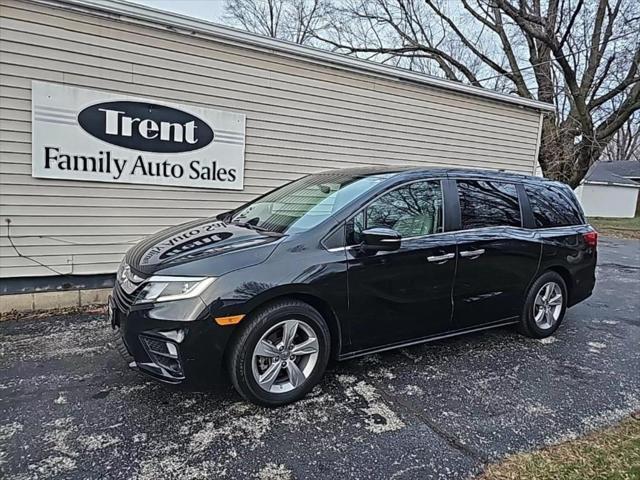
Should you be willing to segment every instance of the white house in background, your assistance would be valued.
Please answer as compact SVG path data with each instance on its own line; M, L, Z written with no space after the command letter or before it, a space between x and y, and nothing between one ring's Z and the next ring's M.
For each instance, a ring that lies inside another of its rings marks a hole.
M590 168L581 185L576 188L575 192L582 205L586 215L590 217L614 217L629 218L634 217L639 208L638 199L640 188L640 161L616 161L614 162L597 162Z

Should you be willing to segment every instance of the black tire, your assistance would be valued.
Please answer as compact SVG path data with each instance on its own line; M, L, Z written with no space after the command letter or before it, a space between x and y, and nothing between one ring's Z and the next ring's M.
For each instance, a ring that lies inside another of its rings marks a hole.
M320 313L308 304L294 299L285 299L275 301L259 309L243 320L240 328L233 339L227 358L227 365L230 378L235 389L245 400L267 407L275 407L287 404L298 400L305 396L322 378L330 356L330 332L324 319ZM261 337L280 322L291 319L295 319L303 322L312 329L316 336L318 343L318 356L312 371L303 382L290 391L281 393L268 392L260 386L254 377L253 370L253 353L256 346Z
M566 312L568 296L566 284L562 277L557 273L553 271L546 271L535 280L531 286L527 295L520 321L519 330L522 334L532 338L546 338L553 334L561 324ZM558 318L549 327L540 326L536 321L534 317L534 303L538 294L546 284L553 283L559 286L562 293L562 300L561 307Z

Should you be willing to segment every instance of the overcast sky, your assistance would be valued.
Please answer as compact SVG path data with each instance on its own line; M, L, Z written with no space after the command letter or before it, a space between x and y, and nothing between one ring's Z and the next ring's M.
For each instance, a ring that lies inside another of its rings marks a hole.
M223 12L224 4L224 0L129 0L129 1L145 5L162 10L166 10L222 24L221 19Z

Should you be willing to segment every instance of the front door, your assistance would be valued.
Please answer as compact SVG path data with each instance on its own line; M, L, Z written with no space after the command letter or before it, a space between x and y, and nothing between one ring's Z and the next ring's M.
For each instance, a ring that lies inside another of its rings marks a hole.
M456 259L456 243L454 234L443 232L443 208L441 184L438 180L415 182L398 187L375 200L347 224L347 237L352 245L360 244L359 233L366 228L381 227L393 228L403 236L402 244L399 251L368 253L354 247L348 250L348 275L351 340L354 351L410 341L451 329L452 302L451 295Z
M456 234L459 254L453 297L454 301L454 322L456 329L463 329L512 318L520 315L528 286L537 271L540 254L540 244L532 230L522 228L522 218L517 189L514 183L477 180L457 180L460 204L461 228Z

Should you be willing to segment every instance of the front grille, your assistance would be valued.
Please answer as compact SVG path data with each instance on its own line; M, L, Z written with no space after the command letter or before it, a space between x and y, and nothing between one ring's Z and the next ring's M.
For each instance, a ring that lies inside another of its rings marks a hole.
M119 310L125 313L128 312L135 299L142 284L143 284L145 279L133 273L128 265L123 264L118 271L114 289L114 299Z
M128 312L135 299L137 292L131 294L127 294L122 288L119 281L116 281L115 284L113 297L119 310L126 313Z

